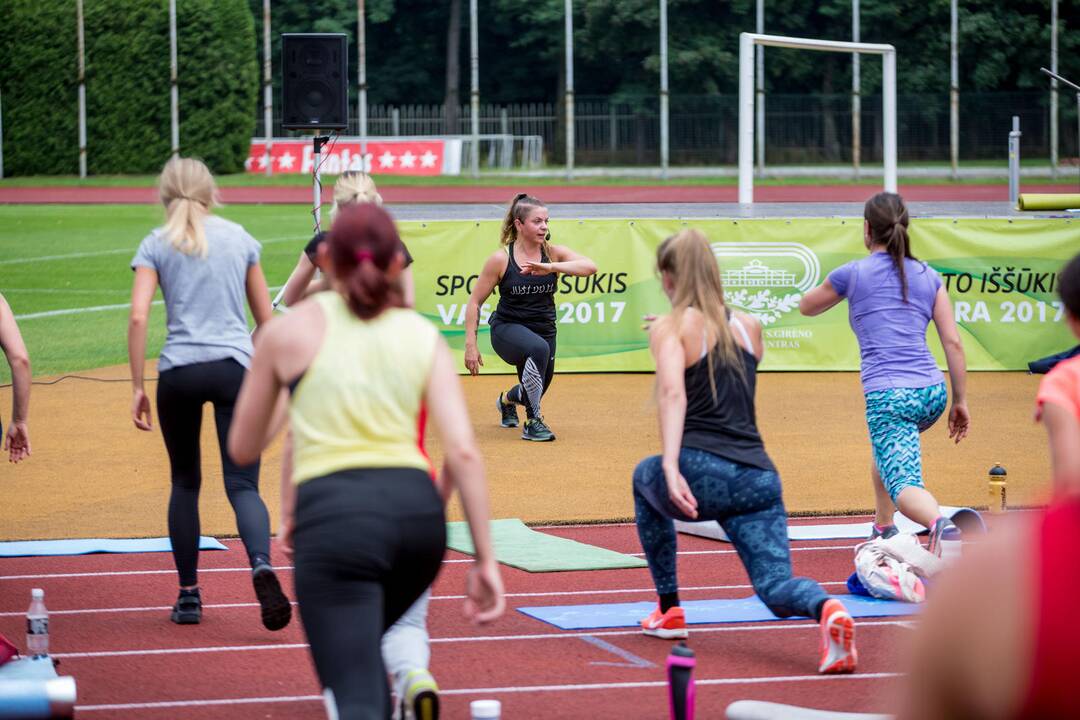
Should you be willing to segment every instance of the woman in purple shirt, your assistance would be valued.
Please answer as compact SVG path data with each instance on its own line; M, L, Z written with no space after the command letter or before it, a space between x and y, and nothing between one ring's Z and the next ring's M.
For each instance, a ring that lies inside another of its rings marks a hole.
M807 316L819 315L847 298L849 305L849 321L857 337L861 355L861 375L874 462L872 469L876 502L876 516L872 537L890 537L898 532L892 523L893 507L931 530L928 549L940 556L942 534L958 533L951 521L943 517L936 499L923 485L919 434L932 426L944 411L948 397L943 377L926 343L926 328L933 319L945 352L953 398L948 418L949 436L958 442L967 434L970 418L966 403L966 366L964 352L947 293L936 271L912 256L908 234L909 215L900 195L882 192L867 200L864 211L864 242L871 256L837 267L821 285L805 294L800 303L800 311Z

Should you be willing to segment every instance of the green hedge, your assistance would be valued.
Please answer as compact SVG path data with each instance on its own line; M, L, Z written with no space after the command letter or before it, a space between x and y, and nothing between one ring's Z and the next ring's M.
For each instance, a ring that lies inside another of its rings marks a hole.
M157 172L170 153L168 0L85 0L85 18L88 170L92 174ZM74 174L78 171L76 28L75 3L26 0L0 1L0 88L2 92L5 175ZM215 172L241 171L253 132L258 83L254 21L245 0L177 0L180 143L182 154L204 158Z

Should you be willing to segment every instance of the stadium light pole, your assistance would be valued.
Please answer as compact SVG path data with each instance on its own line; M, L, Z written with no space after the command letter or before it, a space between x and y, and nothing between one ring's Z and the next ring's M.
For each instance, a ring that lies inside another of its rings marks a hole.
M950 157L951 173L954 180L958 179L959 127L958 46L958 0L951 0L950 5Z
M470 13L470 94L471 132L472 139L470 157L470 168L472 177L477 177L479 173L479 75L478 44L477 0L470 0L469 8Z
M573 0L565 0L565 54L566 92L565 96L566 112L566 175L568 180L573 179L574 167L574 153L575 149L574 120L573 29L572 11Z
M264 171L267 176L272 176L271 150L273 133L272 128L272 82L271 59L271 21L270 0L264 0L263 7L263 46L264 57L263 61L264 81Z
M660 26L660 150L661 178L665 180L668 178L669 161L669 99L668 76L667 17L667 0L659 0Z
M358 117L360 141L361 163L361 168L363 172L368 172L367 157L367 138L368 134L367 119L366 45L366 23L365 4L364 0L357 0L357 17L358 77Z
M86 111L85 82L85 57L83 0L77 0L76 6L77 16L77 47L78 57L77 61L78 73L78 132L79 154L79 178L86 178L87 174Z
M1054 179L1058 176L1058 83L1055 78L1051 78L1050 103L1050 152L1051 174ZM1057 74L1058 70L1058 0L1051 0L1051 72Z
M759 177L764 176L765 154L765 102L764 79L764 46L756 45L755 103L756 123L756 164ZM764 0L756 0L756 34L764 34Z
M171 154L174 159L179 156L179 134L178 101L177 42L176 11L176 0L169 0L170 46L170 94L171 116Z
M852 53L852 86L851 109L852 143L852 153L853 173L856 179L860 176L861 153L861 91L860 58L859 53ZM852 41L856 43L860 42L860 11L859 0L852 0Z

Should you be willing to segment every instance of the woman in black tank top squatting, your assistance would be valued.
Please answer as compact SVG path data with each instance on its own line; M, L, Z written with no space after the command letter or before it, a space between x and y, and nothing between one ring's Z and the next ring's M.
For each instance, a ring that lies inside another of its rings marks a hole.
M492 347L502 360L516 367L519 382L496 399L502 427L518 427L517 405L525 405L527 417L521 438L533 441L552 441L556 437L544 422L541 410L541 399L552 381L556 348L556 315L554 298L560 273L578 276L590 276L597 271L596 263L564 246L549 244L548 211L541 201L523 192L514 197L503 223L500 238L502 248L487 259L470 296L466 312L466 334L465 365L472 375L477 375L483 363L477 344L480 307L497 286L499 290L499 302L489 321Z
M763 352L761 327L756 318L725 308L719 268L705 235L695 230L685 230L663 242L657 252L657 266L673 311L651 325L650 348L656 363L656 387L663 453L641 461L632 475L637 530L659 598L658 607L641 623L644 634L665 639L687 638L685 615L679 603L675 558L677 542L673 520L717 520L734 545L759 598L777 617L810 616L821 621L820 673L852 672L855 667L854 624L845 607L809 578L793 577L780 479L756 428L755 403L756 371Z

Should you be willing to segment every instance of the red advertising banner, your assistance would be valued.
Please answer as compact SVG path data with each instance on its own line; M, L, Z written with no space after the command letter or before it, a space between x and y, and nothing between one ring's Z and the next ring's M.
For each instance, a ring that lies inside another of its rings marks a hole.
M336 175L348 170L361 170L377 174L422 175L459 174L460 164L460 141L436 140L373 140L368 142L366 156L362 158L359 139L349 138L328 143L322 147L320 174ZM269 160L272 165L272 173L311 174L314 168L313 142L309 139L272 139ZM245 163L246 170L251 173L264 173L268 159L265 153L265 143L262 138L252 139L249 156Z

